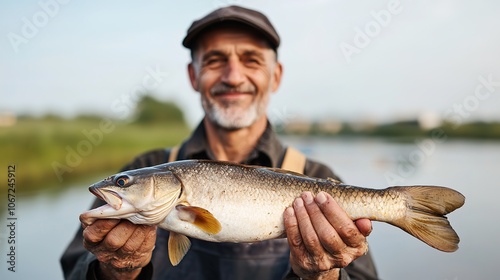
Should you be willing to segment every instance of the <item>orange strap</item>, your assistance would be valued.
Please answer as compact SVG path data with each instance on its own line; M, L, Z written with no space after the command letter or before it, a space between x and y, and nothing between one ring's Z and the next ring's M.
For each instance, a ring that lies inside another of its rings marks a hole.
M180 147L179 145L175 146L170 149L169 159L168 157L168 162L172 162L177 160L178 155Z
M302 174L304 173L304 170L306 162L306 156L302 153L296 149L292 147L287 147L284 158L282 163L281 168L287 170Z

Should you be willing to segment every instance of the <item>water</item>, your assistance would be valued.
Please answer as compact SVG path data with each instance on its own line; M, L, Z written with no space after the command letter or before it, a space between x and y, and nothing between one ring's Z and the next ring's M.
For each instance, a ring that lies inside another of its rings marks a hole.
M284 141L295 146L314 158L329 165L345 182L355 185L377 188L381 188L393 183L408 185L417 184L434 184L454 187L467 197L465 206L449 215L449 220L461 238L460 249L454 253L444 253L436 250L396 228L382 223L374 223L374 229L369 239L371 248L381 279L426 279L449 280L474 279L496 279L497 275L495 268L496 260L500 259L500 248L497 234L500 230L495 214L500 212L500 204L496 202L500 193L499 185L500 179L500 143L472 141L447 141L443 143L426 142L422 144L410 143L391 143L373 139L358 140L348 139L306 138L287 137ZM88 208L93 198L84 185L70 188L56 193L46 193L18 198L16 239L17 245L15 274L7 270L7 218L2 210L0 220L3 224L0 228L0 279L63 279L59 263L60 256L78 227L78 215Z
M6 247L7 243L5 238L7 233L3 224L1 230L0 279L63 279L62 271L59 264L59 259L64 249L69 243L79 226L78 215L90 206L93 199L86 188L82 186L68 189L57 193L46 193L35 195L18 197L16 212L17 219L16 224L16 273L8 270L7 256ZM0 221L6 224L7 220L3 211Z

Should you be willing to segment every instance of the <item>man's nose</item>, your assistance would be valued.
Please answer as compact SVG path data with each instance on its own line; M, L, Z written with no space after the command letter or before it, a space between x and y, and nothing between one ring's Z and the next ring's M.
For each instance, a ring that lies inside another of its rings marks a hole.
M231 58L233 59L229 59L226 65L221 81L231 86L238 86L242 84L244 82L245 78L243 66L242 66L240 61L237 59Z

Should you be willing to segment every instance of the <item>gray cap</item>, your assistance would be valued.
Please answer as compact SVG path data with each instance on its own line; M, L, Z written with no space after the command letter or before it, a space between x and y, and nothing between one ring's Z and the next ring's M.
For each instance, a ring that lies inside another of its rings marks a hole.
M280 42L279 36L268 18L263 14L257 11L237 6L228 6L215 10L199 20L194 21L189 28L185 37L182 43L184 47L191 48L193 43L200 34L209 27L222 23L229 22L236 22L244 24L258 32L268 40L272 48L276 50L279 46Z

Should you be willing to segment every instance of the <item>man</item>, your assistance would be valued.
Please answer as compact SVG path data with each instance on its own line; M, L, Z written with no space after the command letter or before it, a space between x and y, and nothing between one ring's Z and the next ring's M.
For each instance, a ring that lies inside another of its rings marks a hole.
M376 279L376 273L370 257L367 253L368 247L366 239L371 230L371 222L365 218L352 222L331 196L321 192L315 197L306 191L284 213L284 222L288 238L248 244L214 243L193 239L191 248L178 266L172 266L168 260L167 251L168 232L152 226L136 225L124 220L99 220L79 231L61 259L66 279L283 279L349 279L349 275L359 279ZM282 66L277 59L277 52L280 42L279 36L267 18L259 12L235 6L218 9L192 24L182 44L191 50L192 61L188 66L188 73L192 86L200 95L205 117L189 139L184 142L176 154L171 150L154 150L139 157L123 169L125 170L159 164L172 160L193 159L210 159L273 167L281 167L286 150L273 132L266 115L270 95L278 89L282 74ZM307 159L303 168L304 174L315 177L337 177L325 166Z

